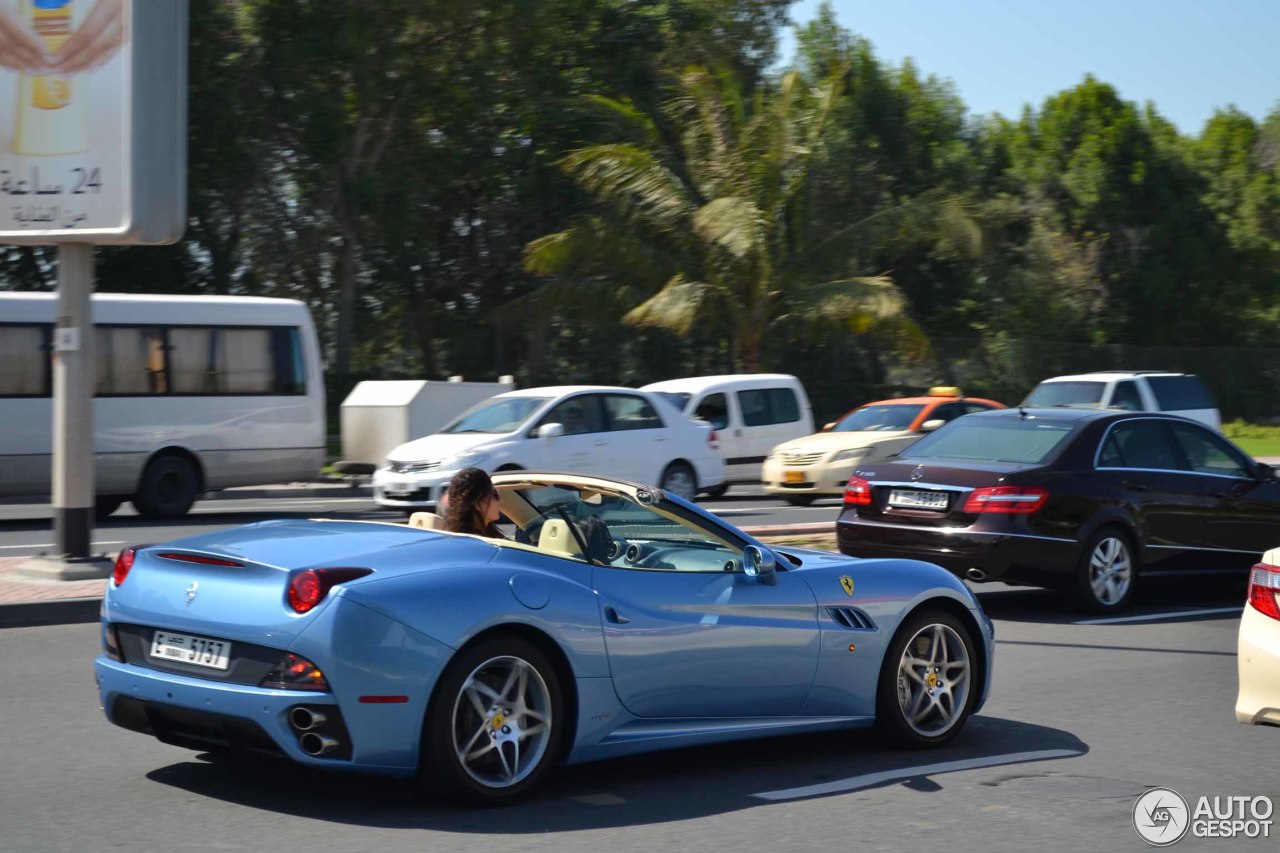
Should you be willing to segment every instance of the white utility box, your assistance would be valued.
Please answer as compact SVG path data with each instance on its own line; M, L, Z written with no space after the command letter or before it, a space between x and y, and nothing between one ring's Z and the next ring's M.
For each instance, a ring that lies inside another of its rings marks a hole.
M505 375L499 382L432 381L422 380L362 381L355 386L340 406L340 423L343 461L350 463L364 463L376 466L383 464L389 451L404 443L436 432L470 407L491 397L515 389L513 378Z

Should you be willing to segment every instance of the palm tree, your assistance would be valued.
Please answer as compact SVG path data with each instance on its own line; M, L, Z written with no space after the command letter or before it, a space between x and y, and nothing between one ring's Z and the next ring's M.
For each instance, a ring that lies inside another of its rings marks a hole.
M611 289L611 304L624 308L627 324L663 328L686 336L696 327L719 327L727 337L734 366L747 371L759 370L767 332L780 324L844 322L857 332L885 322L913 330L903 298L888 275L859 275L857 247L866 247L882 225L900 228L909 220L957 221L958 205L932 197L885 210L831 234L810 235L805 211L821 199L821 188L810 186L811 167L822 155L826 124L843 93L838 75L806 90L797 71L783 74L774 90L745 99L733 79L695 67L682 73L660 123L622 100L593 98L632 137L626 141L589 146L568 155L561 165L602 204L597 214L574 221L568 229L535 240L526 247L526 270L555 277L530 297L536 303L565 306L598 299L601 286Z

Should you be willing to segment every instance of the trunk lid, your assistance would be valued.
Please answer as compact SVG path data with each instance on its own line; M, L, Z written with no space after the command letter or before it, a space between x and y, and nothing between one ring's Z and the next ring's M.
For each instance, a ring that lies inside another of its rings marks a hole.
M286 649L295 637L346 588L393 573L420 571L434 566L456 567L462 559L489 560L494 549L483 542L396 525L375 523L284 520L249 525L138 548L132 568L119 588L109 581L104 607L109 621L165 628L212 638L222 638ZM333 588L317 607L301 615L288 606L288 586L297 570L328 567L373 568L374 573ZM388 553L402 554L406 559L387 559Z
M1028 479L1019 475L1042 467L1023 463L983 462L967 462L962 465L907 459L865 464L856 473L871 484L872 499L870 506L856 506L858 517L871 521L882 520L900 524L927 526L970 526L979 515L962 510L968 497L977 488L1013 484Z

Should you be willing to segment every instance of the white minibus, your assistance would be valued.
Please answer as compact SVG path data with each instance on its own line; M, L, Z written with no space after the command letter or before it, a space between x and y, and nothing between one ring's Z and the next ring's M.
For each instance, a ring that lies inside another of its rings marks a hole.
M315 479L324 463L326 431L323 372L316 333L308 308L299 301L271 298L219 296L168 296L102 293L92 296L96 385L94 404L94 452L98 516L106 517L128 499L143 517L172 518L185 514L200 494L230 487ZM0 292L0 497L49 495L51 489L52 415L52 340L57 308L56 294Z

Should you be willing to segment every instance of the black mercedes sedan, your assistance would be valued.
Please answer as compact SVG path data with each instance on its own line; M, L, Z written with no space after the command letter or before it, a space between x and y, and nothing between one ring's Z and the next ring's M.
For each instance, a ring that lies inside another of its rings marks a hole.
M1139 581L1168 574L1248 570L1263 552L1280 544L1280 481L1272 467L1255 461L1222 435L1194 421L1170 415L1091 410L1023 408L977 413L955 420L888 459L862 464L848 482L837 527L840 550L847 555L911 557L935 563L970 581L994 580L1070 590L1087 610L1106 613L1124 609Z

